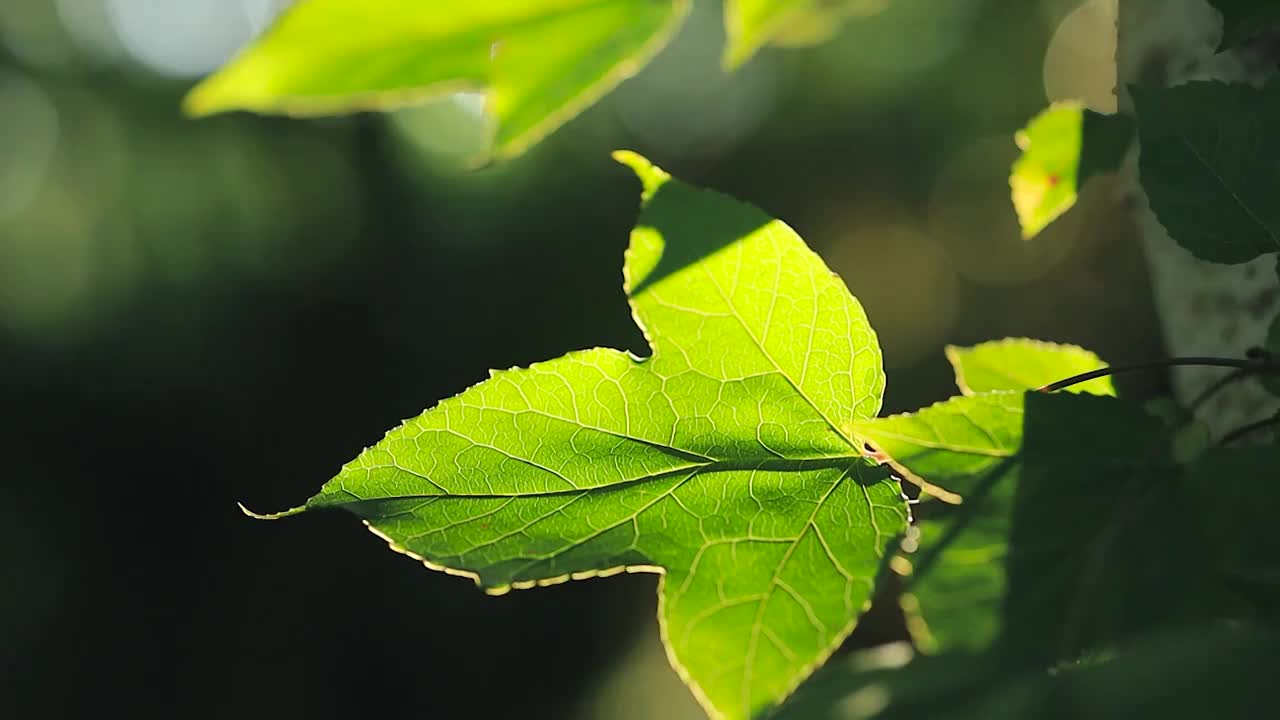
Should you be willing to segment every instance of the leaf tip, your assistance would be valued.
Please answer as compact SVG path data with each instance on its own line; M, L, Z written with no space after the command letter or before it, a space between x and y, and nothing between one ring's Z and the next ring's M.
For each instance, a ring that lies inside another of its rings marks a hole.
M276 513L262 514L253 511L246 507L243 503L237 502L238 507L242 513L251 518L258 520L276 520L300 514L306 511L306 506L300 506Z
M628 150L618 150L611 153L614 160L630 168L642 183L643 189L642 198L647 201L660 186L670 179L670 175L638 153Z

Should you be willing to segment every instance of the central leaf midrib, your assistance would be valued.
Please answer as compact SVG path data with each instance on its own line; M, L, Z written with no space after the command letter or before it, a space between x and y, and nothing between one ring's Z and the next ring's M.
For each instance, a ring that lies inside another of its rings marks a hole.
M594 492L614 492L645 483L663 480L671 476L695 470L699 472L724 472L754 470L801 473L824 469L842 468L855 461L866 460L861 454L852 454L807 458L776 458L737 460L718 460L705 463L693 463L644 476L608 484L582 488L544 491L500 493L454 493L426 494L420 493L357 499L335 505L346 506L370 503L428 499L432 498L477 499L540 498L586 494Z

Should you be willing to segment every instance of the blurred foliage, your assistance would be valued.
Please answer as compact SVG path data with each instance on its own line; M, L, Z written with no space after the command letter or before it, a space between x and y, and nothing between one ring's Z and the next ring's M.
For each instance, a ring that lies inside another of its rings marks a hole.
M240 109L296 115L321 115L364 110L388 110L465 90L485 92L484 104L493 118L493 152L500 158L520 153L608 92L664 46L688 12L689 0L477 0L461 6L451 0L306 0L282 15L267 33L188 95L183 106L197 115Z

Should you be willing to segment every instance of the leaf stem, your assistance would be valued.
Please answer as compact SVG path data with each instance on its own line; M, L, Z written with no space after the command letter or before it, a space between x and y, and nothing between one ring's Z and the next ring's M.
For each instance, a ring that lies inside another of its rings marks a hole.
M1038 392L1053 392L1101 377L1124 373L1183 366L1228 367L1259 373L1269 373L1280 372L1280 367L1273 358L1262 356L1246 358L1231 358L1190 356L1169 358L1155 361L1126 365L1114 365L1069 377L1039 388Z
M1192 415L1222 390L1237 382L1252 376L1257 372L1254 368L1238 368L1220 378L1204 390L1189 404L1187 409Z
M989 469L972 492L964 496L958 516L942 535L921 557L915 566L908 583L909 586L918 582L935 565L943 551L964 531L979 511L979 505L993 490L996 484L1009 473L1014 463L1014 458L1005 458L995 466Z

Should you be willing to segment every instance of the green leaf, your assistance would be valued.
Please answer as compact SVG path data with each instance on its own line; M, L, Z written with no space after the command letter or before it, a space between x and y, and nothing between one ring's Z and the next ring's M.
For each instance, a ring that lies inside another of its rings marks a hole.
M983 473L1017 454L1021 443L1024 395L1018 392L994 392L968 397L958 397L936 404L917 412L855 422L852 427L854 434L880 461L890 463L902 476L963 494L969 492Z
M1280 512L1280 489L1272 482L1257 482L1263 478L1280 477L1280 448L1275 445L1208 449L1190 466L1183 480L1188 496L1214 499L1204 504L1195 516L1217 578L1230 587L1250 595L1260 595L1260 605L1275 608L1280 597L1280 533L1274 520Z
M1178 471L1171 456L1171 438L1167 427L1136 404L1113 398L1084 395L1028 393L1020 469L1009 526L1009 556L1000 648L1016 656L1046 661L1069 660L1178 621L1191 594L1204 584L1203 551L1193 540L1191 515L1202 500L1191 501L1173 479Z
M864 459L846 429L878 412L884 380L877 340L857 300L788 226L728 197L684 185L633 153L619 153L644 183L644 204L627 252L624 275L631 308L654 348L646 360L610 349L585 350L523 369L504 371L393 430L348 465L300 510L338 506L353 511L396 548L433 568L471 577L491 593L625 571L661 572L659 618L670 658L712 715L728 718L752 717L779 702L839 644L866 606L886 552L908 525L908 512L900 489L887 472Z
M1096 354L1077 346L1052 343L1024 338L1008 338L1003 340L987 342L968 348L947 345L945 352L955 372L957 385L963 394L970 395L999 390L1035 390L1055 382L1108 366ZM1067 388L1068 392L1115 396L1116 392L1110 377L1101 377Z
M1265 31L1280 27L1280 5L1273 0L1211 0L1211 4L1223 14L1223 34L1219 49L1231 48L1245 43Z
M1038 115L1014 137L1022 153L1011 167L1010 182L1012 199L1024 238L1031 239L1075 204L1081 187L1094 174L1112 171L1119 167L1132 138L1132 123L1126 116L1101 114L1084 108L1079 102L1058 102Z
M928 503L920 506L918 545L907 609L916 613L912 629L924 650L983 650L996 645L1006 652L1043 661L1066 658L1158 625L1182 609L1177 600L1190 586L1198 550L1187 545L1187 511L1182 492L1167 480L1173 472L1167 427L1135 405L1114 398L1089 395L996 392L952 399L913 414L857 422L854 432L889 463L962 495L960 504Z
M962 654L913 657L909 647L893 645L854 654L828 665L779 710L776 720L1013 720L1051 720L1157 718L1164 720L1198 720L1221 717L1242 718L1269 717L1274 711L1274 657L1280 649L1280 637L1273 626L1246 625L1237 627L1192 627L1142 640L1119 655L1048 672L1042 667L1013 664L995 656Z
M848 16L871 11L865 0L725 0L725 23L728 40L723 60L726 68L736 68L746 62L760 49L769 43L788 46L813 44L825 41L836 32L841 22Z
M665 45L689 10L689 0L473 0L464 4L447 0L303 0L284 14L264 36L188 95L184 108L198 116L235 109L295 115L316 115L367 110L386 110L465 90L487 92L486 109L495 121L494 153L498 156L516 156L590 105L642 66Z
M1196 82L1170 88L1132 87L1131 91L1138 117L1141 180L1153 211L1173 239L1200 258L1218 263L1241 263L1280 248L1280 163L1275 161L1280 143L1280 81L1271 81L1264 89L1213 82Z
M1005 563L1017 467L1013 466L1022 441L1024 394L1017 392L997 392L952 399L912 413L856 423L855 431L905 477L961 492L959 507L932 503L922 507L916 522L920 534L914 540L922 548L923 582L913 582L903 602L916 643L927 652L987 649L999 634L1005 586Z

